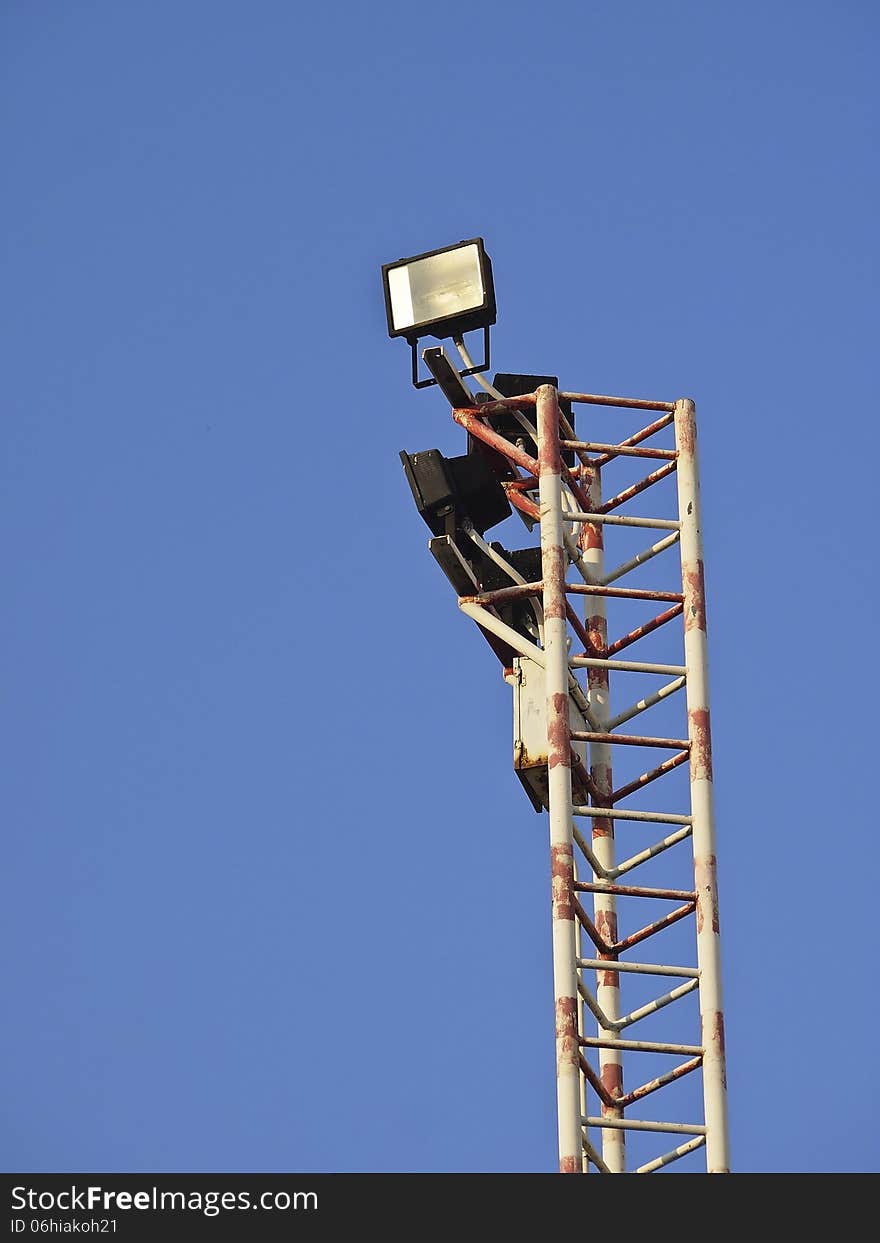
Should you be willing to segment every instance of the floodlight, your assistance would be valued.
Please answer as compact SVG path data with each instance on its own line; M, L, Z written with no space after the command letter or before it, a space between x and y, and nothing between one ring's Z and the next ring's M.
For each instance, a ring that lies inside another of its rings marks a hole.
M438 449L411 454L401 451L400 456L418 511L435 536L454 533L468 520L480 534L507 518L511 511L505 492L486 459L476 454L447 459Z
M389 337L404 336L411 345L413 360L413 384L420 388L435 383L435 379L419 381L417 371L416 341L427 335L437 339L460 338L467 332L483 329L485 363L459 374L468 375L489 367L489 327L496 322L496 308L491 263L480 237L387 264L382 269Z

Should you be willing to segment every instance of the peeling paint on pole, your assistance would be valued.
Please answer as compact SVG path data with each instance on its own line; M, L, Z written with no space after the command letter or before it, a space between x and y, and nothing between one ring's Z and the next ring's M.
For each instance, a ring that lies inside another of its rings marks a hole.
M546 693L547 703L549 812L551 860L553 875L552 933L554 990L555 996L559 1168L562 1173L580 1173L583 1164L577 1019L577 977L573 891L570 738L568 716L569 677L566 614L564 533L562 514L561 456L559 446L559 407L555 388L543 385L537 392L539 495L540 499Z
M699 996L704 1053L703 1064L704 1108L707 1128L706 1151L708 1172L728 1172L730 1165L726 1101L726 1077L713 798L713 781L708 692L708 657L699 484L696 460L697 439L694 402L684 398L675 405L675 430L678 453L678 499L681 524L680 547L684 594L686 685L691 756L691 804L695 884L697 895L697 954L701 973Z

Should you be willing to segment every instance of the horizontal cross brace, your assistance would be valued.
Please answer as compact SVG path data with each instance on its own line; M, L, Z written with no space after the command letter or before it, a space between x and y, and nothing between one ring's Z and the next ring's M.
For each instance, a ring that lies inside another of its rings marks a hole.
M640 821L644 822L688 825L692 824L692 817L668 813L628 810L580 805L574 805L571 810L575 816L606 819Z
M569 511L561 515L563 522L615 525L667 530L680 530L681 524L678 520L605 514L580 511Z
M629 409L638 409L674 412L675 408L674 403L632 398L571 392L563 391L558 394L560 400L580 404L592 404L613 406ZM485 408L477 406L478 410Z
M603 1037L579 1037L580 1047L614 1049L622 1051L629 1051L691 1056L702 1055L704 1051L700 1046L651 1041L640 1041Z
M569 665L575 668L592 668L652 674L686 676L687 670L685 666L614 660L575 656L569 659Z
M694 978L699 978L699 968L668 965L621 962L603 959L578 959L577 964L580 969L611 971L649 975Z
M564 449L580 450L585 452L612 453L616 456L627 456L668 460L676 460L678 451L668 449L646 448L621 444L615 444L562 439L559 445Z
M576 731L572 730L571 735L573 740L578 741L648 747L663 748L674 750L689 750L690 746L689 740L683 739L672 739L652 736L630 735L625 735L592 731Z
M684 598L681 592L657 591L629 588L617 588L595 583L588 583L565 583L565 590L567 594L586 595L597 595L611 598L630 599L678 603L682 603Z
M665 1122L629 1119L619 1119L611 1117L584 1117L581 1124L588 1127L593 1127L624 1130L645 1131L695 1135L705 1136L707 1132L707 1126L698 1124Z
M696 901L696 892L675 889L643 887L579 881L574 881L574 887L576 891L632 897L641 897L682 901Z

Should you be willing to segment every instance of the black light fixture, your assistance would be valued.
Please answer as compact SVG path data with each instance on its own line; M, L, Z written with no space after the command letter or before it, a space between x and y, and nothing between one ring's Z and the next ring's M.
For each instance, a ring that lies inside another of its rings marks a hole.
M511 508L500 482L486 458L473 454L447 459L437 448L411 454L401 451L400 456L418 511L434 535L453 535L468 521L481 534L511 515Z
M549 384L559 389L559 379L555 375L499 373L493 379L493 387L507 399L535 392L540 386ZM513 443L523 439L525 451L537 457L537 445L529 434L524 430L511 410L488 417L488 422L493 429ZM560 399L560 409L574 429L574 416L571 401ZM563 459L569 467L574 465L574 451L568 450L563 452ZM477 404L489 402L493 399L487 394L476 394Z
M460 338L467 332L483 329L485 362L457 373L464 376L488 369L490 362L489 326L496 322L496 307L491 262L485 250L482 238L474 238L453 245L383 265L382 270L389 337L404 336L411 344L413 385L419 389L438 382L434 377L424 380L418 378L417 340L427 336L441 339Z

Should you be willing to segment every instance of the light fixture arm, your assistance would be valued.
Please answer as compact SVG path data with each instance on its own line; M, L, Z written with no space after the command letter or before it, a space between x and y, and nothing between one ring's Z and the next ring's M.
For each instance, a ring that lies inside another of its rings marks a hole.
M486 387L480 377L480 373L489 369L491 364L490 347L490 326L486 324L483 328L483 350L485 362L475 366L466 351L461 337L453 338L455 344L463 358L467 357L467 368L459 373L461 378L473 375L477 376L477 381L482 387ZM408 338L411 346L412 360L412 383L417 390L437 384L436 378L419 379L419 358L417 348L418 336Z

